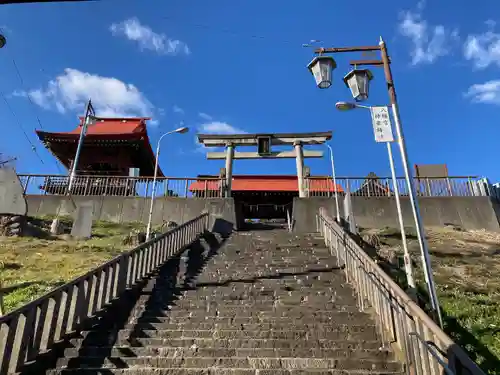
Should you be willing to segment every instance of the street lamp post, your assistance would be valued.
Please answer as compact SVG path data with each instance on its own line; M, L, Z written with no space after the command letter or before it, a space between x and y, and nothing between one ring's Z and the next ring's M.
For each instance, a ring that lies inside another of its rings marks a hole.
M326 144L330 152L330 156L332 173L332 177L334 188L334 193L336 208L336 213L337 221L340 225L340 219L339 202L337 189L336 176L334 160L333 151L332 147L328 144Z
M161 141L165 136L176 133L184 133L188 132L189 128L187 127L180 127L180 128L164 133L159 139L157 144L154 173L152 190L150 208L148 216L148 221L146 233L146 241L150 239L151 226L152 222L152 218L156 189L157 178L158 168L158 163L160 151L160 147Z
M410 294L413 299L415 296L416 288L413 273L410 254L408 249L407 242L406 231L405 229L400 200L400 196L398 183L395 170L394 161L391 142L385 142L386 143L390 167L397 210L402 242L404 257L405 271ZM372 110L372 107L348 102L336 102L336 108L343 111L357 108L368 109ZM387 106L383 108L387 110Z
M383 66L387 85L391 108L394 120L397 139L399 145L406 182L408 186L409 196L415 222L418 240L422 257L422 264L424 272L432 307L437 316L438 323L443 326L441 313L433 278L429 252L423 226L418 202L416 198L416 191L410 166L407 155L407 151L401 121L394 82L390 65L390 60L385 42L381 38L378 46L367 46L332 48L320 48L315 50L315 53L319 55L308 66L309 70L314 74L316 83L319 88L328 88L331 84L331 73L325 74L325 70L329 67L336 67L336 63L325 59L317 59L327 53L362 52L380 51L381 56L381 60L365 60L351 61L349 64L355 67L363 65L376 66ZM348 85L354 97L358 102L368 98L368 83L371 79L371 75L362 70L355 69L345 77L345 81ZM365 88L365 92L361 91Z

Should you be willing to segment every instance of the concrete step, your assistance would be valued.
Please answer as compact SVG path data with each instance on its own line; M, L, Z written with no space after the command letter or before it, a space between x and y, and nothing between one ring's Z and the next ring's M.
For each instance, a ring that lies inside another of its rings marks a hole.
M124 346L106 347L92 347L70 348L66 349L64 353L64 357L100 357L104 356L109 357L145 357L150 356L173 357L225 357L278 358L282 357L299 358L367 358L385 360L390 359L392 355L388 350L344 349L312 349L308 348L284 349L243 349L239 348L235 349L225 348L201 348L191 345L191 347L165 347L161 346L157 347L153 346L143 347Z
M275 267L269 269L261 265L253 266L251 269L249 265L246 270L245 267L235 267L226 269L222 267L212 270L206 268L200 276L207 277L211 277L221 275L227 278L233 274L246 274L245 278L254 277L259 275L268 277L281 278L299 278L303 279L311 277L334 280L344 276L344 271L340 269L332 269L333 266L324 267L324 271L318 270L311 270L305 267L297 267L279 268Z
M354 351L363 350L379 350L381 346L380 342L376 340L365 340L361 341L349 339L341 340L317 340L313 339L297 340L271 339L217 339L211 338L207 339L201 338L135 338L132 343L127 338L112 339L92 342L91 340L82 338L70 339L70 343L75 349L92 346L101 347L119 346L136 347L165 347L209 349L292 349L296 350L301 349L328 350L350 350Z
M151 356L147 357L109 357L105 358L91 357L61 358L57 363L58 368L66 367L69 368L124 368L137 367L172 368L207 368L211 367L226 368L236 368L240 369L244 368L255 369L283 369L287 370L308 369L338 369L342 370L347 369L385 371L393 372L402 370L401 364L391 360L340 358L269 358L227 357L172 357Z
M201 295L182 295L177 299L173 301L170 299L160 296L149 298L145 296L137 301L136 306L157 304L174 306L180 309L189 308L201 308L206 306L215 304L227 307L252 306L256 307L277 304L286 307L302 306L304 304L311 306L320 306L326 303L345 300L352 304L355 300L352 291L348 289L337 291L320 291L321 294L317 293L300 293L283 290L279 291L269 290L260 291L252 296L240 292L239 297L226 296L219 294L208 293Z
M300 286L293 289L284 285L274 289L252 290L248 290L242 289L233 291L233 288L213 289L215 288L201 288L197 291L187 291L180 295L176 303L184 303L184 301L196 301L204 302L216 300L219 302L230 303L237 303L245 300L249 300L253 303L263 303L272 300L278 299L283 303L296 303L306 299L312 303L317 302L323 302L329 298L348 296L353 296L353 290L347 285L338 284L334 290L320 288L312 293L310 288L301 288ZM152 300L156 299L161 300L165 298L161 296L153 296ZM145 295L140 301L148 301Z
M291 312L289 313L302 312L303 310L326 311L333 310L344 307L351 307L357 302L354 297L337 298L334 302L328 302L321 304L309 304L305 303L292 305L293 304L285 305L280 303L252 304L245 305L241 304L216 304L218 303L177 306L179 305L163 304L140 305L135 307L135 311L144 310L157 310L161 309L165 311L169 311L179 313L195 313L199 311L209 312L212 311L218 311L220 315L224 313L233 314L239 312L254 311L265 312Z
M289 306L293 306L305 303L312 305L325 304L323 303L341 299L349 299L353 297L353 292L349 289L341 289L328 294L325 290L321 295L306 293L301 293L284 290L278 291L273 291L272 296L267 293L263 295L256 295L255 298L229 298L225 295L207 293L203 295L199 294L182 295L175 301L171 303L180 308L194 306L204 306L208 304L217 304L227 306L231 306L248 305L257 306L276 303L276 300L280 305ZM158 296L147 298L147 296L142 296L137 303L152 303L156 302L163 303L166 297Z
M327 302L336 298L352 297L354 295L353 290L347 286L343 287L339 287L331 291L327 289L316 290L311 292L311 290L288 287L286 285L272 290L267 289L254 291L233 291L227 288L225 292L220 290L212 291L207 290L203 292L197 293L189 291L181 295L173 303L179 306L189 303L198 303L203 304L210 303L233 304L241 303L258 304L266 303L272 301L279 300L281 304L293 304L306 300L314 303L318 301ZM149 300L145 298L137 302L161 301L165 301L165 298L160 296Z
M240 280L245 281L251 278L258 278L262 279L254 281L262 282L268 278L268 282L279 280L313 280L318 281L320 280L335 281L346 278L342 270L334 271L316 272L306 271L298 269L281 269L269 271L262 267L257 267L254 269L245 270L244 268L224 269L220 269L213 271L206 270L198 277L200 280L209 279L218 279L218 281L234 280L232 281ZM217 280L209 280L213 282Z
M234 296L258 297L269 295L269 296L276 295L285 297L288 296L300 296L304 294L308 296L331 294L349 293L352 294L353 290L345 280L339 280L329 286L322 286L307 285L302 281L298 281L277 281L273 284L266 282L258 282L250 284L238 283L232 283L230 282L226 285L217 286L205 285L199 285L192 288L184 289L180 297L181 299L189 296L202 299L207 296L219 296L222 298L234 298ZM154 293L155 298L158 293Z
M129 319L130 323L136 322L147 323L163 322L168 323L177 323L180 321L184 323L188 323L233 324L237 325L241 324L245 325L252 324L269 324L291 326L298 326L309 323L320 324L373 324L373 322L368 314L356 311L357 312L333 312L324 316L315 316L314 320L295 319L288 317L283 317L267 316L261 317L257 316L251 317L243 317L236 315L223 317L219 316L196 316L186 317L182 320L176 319L169 316L155 316L147 315Z
M261 251L253 253L221 253L220 255L210 260L210 264L220 264L226 261L235 262L237 263L238 259L244 263L253 260L267 259L277 261L279 262L285 260L298 264L299 261L306 259L322 259L329 261L335 258L337 252L333 251L333 252L326 248L319 251L317 250L298 249Z
M297 325L285 324L255 323L235 325L236 324L226 324L191 322L185 322L178 323L150 322L148 323L142 322L126 324L122 329L131 330L188 330L243 330L248 331L271 330L280 331L291 330L329 332L372 332L376 333L376 327L373 323L363 324L328 324L300 323Z
M334 266L336 262L336 252L334 251L326 250L322 252L312 252L297 250L282 252L276 251L265 253L256 253L252 255L244 254L246 255L236 254L231 256L223 254L211 260L207 265L207 267L230 265L237 266L241 265L250 266L257 264L263 265L268 264L279 264L285 267L292 265L297 267L318 266L326 266L327 264Z
M311 294L315 294L315 292L334 291L341 285L347 284L344 278L340 278L336 280L328 280L323 279L319 280L311 279L293 278L280 280L266 279L260 279L257 276L246 279L240 277L234 278L199 278L193 281L187 290L204 289L211 288L213 292L221 288L234 287L235 291L273 291L278 291L290 288L295 289L300 288L301 291L306 292L306 290ZM254 281L251 279L258 279ZM240 284L246 284L243 286Z
M289 279L275 280L257 279L249 278L251 279L238 281L233 279L222 280L217 284L213 284L218 281L211 282L207 284L203 284L201 280L195 280L192 286L183 290L183 293L195 293L201 297L208 294L220 294L227 293L226 295L232 292L238 294L243 293L247 293L251 295L258 295L262 292L266 292L270 291L277 292L285 292L294 291L298 293L307 293L311 295L321 291L322 295L326 292L342 291L342 289L353 290L346 282L345 278L340 278L337 280L328 280L300 279Z
M319 319L328 319L334 313L338 312L355 313L360 311L356 306L347 306L339 305L333 310L310 310L302 308L295 311L289 310L283 310L265 311L261 312L250 309L244 310L238 309L231 313L226 310L217 314L216 310L208 312L205 310L194 310L189 312L183 311L155 309L152 308L145 311L135 311L130 314L130 319L141 317L164 317L168 316L172 318L181 319L215 316L229 318L233 318L237 317L242 318L254 318L260 320L263 318L276 318L285 317L293 319L308 319L311 321Z
M267 318L288 318L292 320L303 320L314 321L320 319L321 322L325 321L332 312L328 310L318 311L302 309L292 310L270 310L262 311L234 309L235 310L224 310L220 311L216 309L205 310L201 309L190 311L167 310L150 308L146 310L133 310L128 317L129 320L141 318L162 317L169 317L178 321L184 319L190 319L199 320L200 317L215 318L213 317L230 318L238 317L241 318L248 318L249 322L252 321L257 322L262 321ZM334 311L352 313L360 311L352 306L337 306Z
M239 259L244 264L251 265L250 260L267 260L271 262L276 262L281 263L286 262L304 266L304 264L300 264L300 261L307 260L311 260L314 262L318 260L324 260L325 263L329 263L330 261L335 259L336 252L325 248L323 251L314 251L295 249L287 251L272 250L268 252L258 252L251 254L247 253L243 254L232 254L224 253L210 261L210 264L222 264L226 262L237 264Z
M345 370L306 369L289 370L279 369L249 369L221 368L214 367L210 368L136 368L114 369L105 368L69 369L48 370L45 375L108 375L112 374L121 375L401 375L406 374L402 371L393 372L385 371Z
M210 260L209 266L216 264L232 264L236 265L243 264L248 266L252 265L251 261L260 261L279 264L286 266L293 264L297 266L305 266L309 264L299 263L304 260L311 260L313 265L318 261L322 264L331 263L331 261L336 259L336 252L328 250L319 253L317 252L311 252L303 251L299 253L295 250L287 252L280 252L276 250L268 253L259 252L252 255L246 254L243 256L239 254L239 258L235 256L234 258L227 255L227 254L214 258Z
M343 340L347 339L354 340L377 340L377 335L373 327L367 327L366 330L326 331L290 330L270 330L262 331L234 329L230 330L186 330L138 329L122 329L117 332L100 330L90 331L83 331L79 334L84 338L91 340L107 341L111 338L116 338L119 340L133 338L189 338L193 339L198 338L229 339L277 339L300 340L312 339Z
M311 272L306 269L294 268L267 268L263 266L258 266L253 268L234 268L228 269L220 268L214 271L206 270L197 277L197 282L226 282L230 281L234 283L260 283L269 280L268 282L279 280L289 281L294 280L327 280L333 282L345 279L345 275L340 271Z

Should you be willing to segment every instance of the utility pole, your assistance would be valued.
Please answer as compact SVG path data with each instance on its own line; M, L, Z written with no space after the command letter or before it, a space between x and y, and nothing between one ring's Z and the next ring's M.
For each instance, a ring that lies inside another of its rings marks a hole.
M87 132L88 126L91 122L95 121L95 112L90 99L89 100L86 107L86 111L81 130L78 144L74 160L73 160L69 177L69 180L67 194L70 196L73 185L79 159L83 145L84 139Z

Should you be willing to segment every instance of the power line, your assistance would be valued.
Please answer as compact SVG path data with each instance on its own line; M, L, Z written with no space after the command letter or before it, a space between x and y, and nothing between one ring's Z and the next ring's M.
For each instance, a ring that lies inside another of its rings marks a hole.
M9 4L17 4L38 3L45 3L64 2L89 2L100 1L98 0L2 0L2 5Z
M287 44L302 44L288 39L283 39L271 38L263 35L253 34L244 34L230 29L224 28L218 28L211 25L199 23L191 22L187 22L184 20L182 20L182 24L194 27L210 30L238 37L245 37L250 39L259 40L268 40L276 43L277 42ZM175 22L180 20L173 17L167 16L163 16L162 19Z
M32 150L37 156L42 164L45 164L43 160L39 154L38 153L36 147L30 139L27 134L13 109L12 108L3 93L0 93L1 96L7 107L11 113L15 120L18 127L20 128L29 144L31 145Z
M33 101L29 92L26 88L24 80L16 62L17 61L12 57L12 62L16 71L18 77L22 87L31 105L32 110L33 114L36 118L39 125L42 130L44 130L43 125L37 113L37 108ZM21 124L12 108L8 102L4 94L2 93L2 97L6 105L17 122L24 135L30 144L32 149L40 160L42 164L46 164L38 153L35 145L30 140ZM64 174L56 159L55 165L60 174ZM4 34L4 29L0 28L0 33Z
M26 88L24 82L24 81L19 70L16 62L14 58L12 58L12 61L16 71L19 79L28 99L32 107L33 113L34 114L41 129L43 130L44 128L36 111L35 105L32 100L29 92Z

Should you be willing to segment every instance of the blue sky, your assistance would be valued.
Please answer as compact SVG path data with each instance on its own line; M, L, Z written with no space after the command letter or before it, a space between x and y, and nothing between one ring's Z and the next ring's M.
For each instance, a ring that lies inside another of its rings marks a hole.
M368 112L362 110L343 113L335 111L334 102L349 99L350 94L341 79L349 69L348 60L362 58L360 54L335 56L338 67L334 72L334 83L329 90L318 90L306 66L313 56L311 49L301 47L312 39L321 40L320 46L333 47L377 44L381 34L388 44L411 163L447 163L451 175L481 175L498 182L500 173L495 155L499 132L497 123L500 107L500 18L500 2L492 0L483 0L478 8L475 2L457 0L452 8L448 2L389 0L382 5L370 1L312 0L308 2L272 1L164 1L102 0L98 2L75 4L33 4L0 6L0 24L8 40L5 48L0 50L1 90L8 104L0 98L0 114L4 137L0 137L0 152L18 157L17 165L19 173L59 173L55 160L39 142L33 130L41 126L48 131L72 130L84 109L86 98L91 97L99 115L150 115L156 120L148 129L154 145L161 134L178 126L181 121L191 129L191 133L164 138L160 163L165 174L178 177L219 172L223 161L208 161L194 142L195 132L295 132L332 130L338 176L364 176L372 170L380 175L389 175L385 145L375 143ZM234 174L295 174L295 160L236 161ZM369 104L387 104L387 96L382 69L374 68ZM329 159L307 160L313 174L329 174Z

